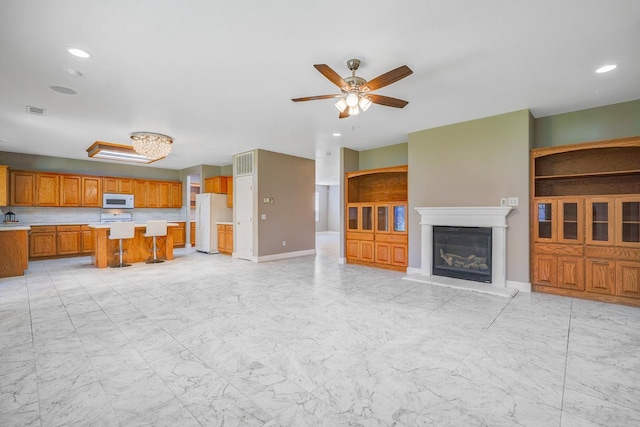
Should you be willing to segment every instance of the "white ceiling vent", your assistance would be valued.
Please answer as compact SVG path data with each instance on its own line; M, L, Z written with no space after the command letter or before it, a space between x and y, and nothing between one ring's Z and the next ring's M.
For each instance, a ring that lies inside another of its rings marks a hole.
M26 108L27 113L30 114L41 116L45 115L45 113L46 109L38 107L31 106L27 105Z

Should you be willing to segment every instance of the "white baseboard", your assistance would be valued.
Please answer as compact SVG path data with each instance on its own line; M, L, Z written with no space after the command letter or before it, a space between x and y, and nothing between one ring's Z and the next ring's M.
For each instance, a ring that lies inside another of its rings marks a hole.
M255 262L261 262L278 260L297 257L303 256L316 255L316 249L311 249L309 250L298 251L269 255L265 256L257 257Z
M409 274L420 274L422 273L422 269L420 268L411 267L407 267L406 273Z
M338 259L338 263L341 264L346 264L346 259L345 257L341 257Z
M506 283L507 287L518 289L519 291L527 293L531 293L531 283L514 281L507 280Z

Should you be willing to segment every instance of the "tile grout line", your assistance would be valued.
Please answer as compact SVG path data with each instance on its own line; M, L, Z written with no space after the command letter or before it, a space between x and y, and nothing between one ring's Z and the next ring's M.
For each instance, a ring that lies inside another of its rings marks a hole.
M569 313L569 321L567 333L567 341L565 359L564 373L563 380L562 393L560 405L560 422L559 426L562 426L562 419L564 412L564 398L566 387L566 383L568 360L570 339L571 323L574 298L571 298Z

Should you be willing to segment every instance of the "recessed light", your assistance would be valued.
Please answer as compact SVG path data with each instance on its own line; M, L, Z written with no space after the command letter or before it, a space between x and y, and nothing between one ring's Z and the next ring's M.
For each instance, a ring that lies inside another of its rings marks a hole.
M90 58L92 57L91 53L82 49L76 48L68 48L67 51L71 54L77 57L85 59Z
M609 72L617 68L617 64L610 64L602 66L596 70L596 73L604 73Z
M69 73L68 74L73 76L80 77L84 74L78 70L69 68L69 69L65 70Z
M341 136L341 133L333 133L332 135L336 137Z
M74 90L66 87L56 86L51 86L50 88L55 91L60 93L70 95L74 95L78 93Z

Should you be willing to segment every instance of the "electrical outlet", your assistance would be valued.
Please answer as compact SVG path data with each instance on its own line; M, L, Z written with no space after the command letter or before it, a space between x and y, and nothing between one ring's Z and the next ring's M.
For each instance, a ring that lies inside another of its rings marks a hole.
M282 243L283 247L286 246L286 241L283 241Z
M518 197L509 197L508 201L508 205L511 206L518 206Z
M266 214L261 214L261 218L262 220L266 220L267 217Z
M500 201L500 206L505 207L507 206L507 198L501 198Z
M270 203L270 198L268 197L264 197L263 200L264 203Z

